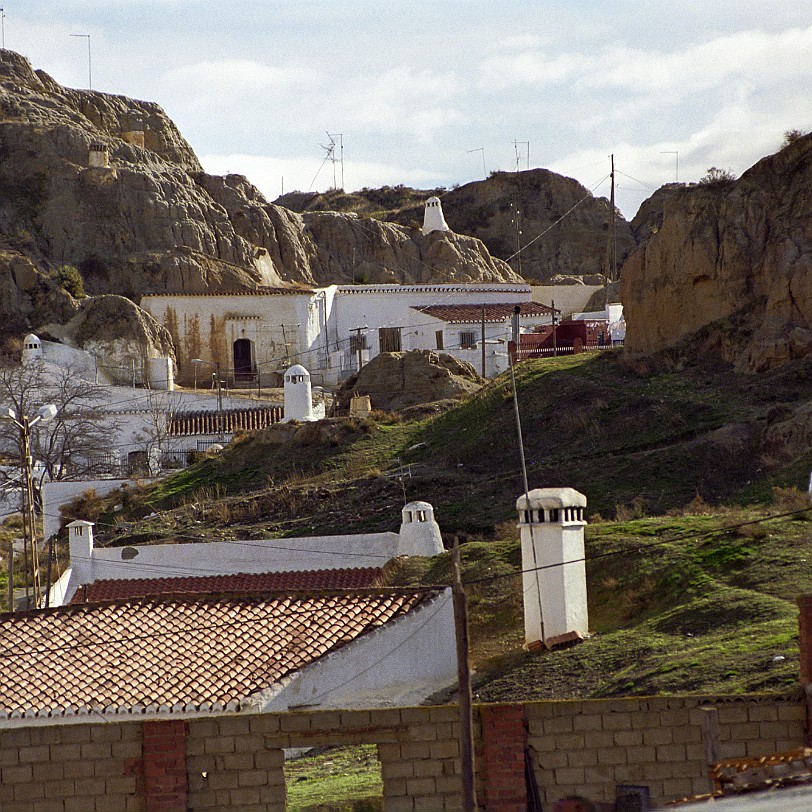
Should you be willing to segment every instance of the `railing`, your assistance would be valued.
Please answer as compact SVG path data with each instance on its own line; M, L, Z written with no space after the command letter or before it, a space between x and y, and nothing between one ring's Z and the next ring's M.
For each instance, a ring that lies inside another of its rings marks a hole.
M509 342L508 350L513 358L514 363L529 359L565 356L587 352L606 350L623 345L623 341L616 341L612 343L583 342L579 340L574 343L566 343L560 344L555 347L527 344L522 340L517 352L514 342Z

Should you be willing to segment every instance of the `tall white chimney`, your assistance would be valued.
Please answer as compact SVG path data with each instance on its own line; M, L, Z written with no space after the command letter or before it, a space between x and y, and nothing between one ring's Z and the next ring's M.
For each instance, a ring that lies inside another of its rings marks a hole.
M424 236L434 231L451 231L444 218L440 198L433 196L426 201L424 212L424 223L422 229L422 233Z
M571 488L544 488L533 490L517 499L521 539L526 647L532 650L543 645L549 647L584 637L588 631L587 593L584 554L584 510L586 506L586 496Z

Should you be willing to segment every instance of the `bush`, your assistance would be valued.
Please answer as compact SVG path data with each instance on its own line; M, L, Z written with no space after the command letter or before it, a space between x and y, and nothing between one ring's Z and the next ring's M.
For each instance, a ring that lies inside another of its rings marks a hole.
M792 129L784 132L783 136L784 138L781 148L783 149L790 146L797 141L809 133L799 129Z
M715 167L710 167L707 171L706 175L701 178L699 183L703 185L714 186L721 186L730 184L736 180L735 174L730 169L722 169Z
M78 269L71 265L62 265L57 270L55 276L63 290L67 292L77 299L84 298L87 296L84 287L83 279Z

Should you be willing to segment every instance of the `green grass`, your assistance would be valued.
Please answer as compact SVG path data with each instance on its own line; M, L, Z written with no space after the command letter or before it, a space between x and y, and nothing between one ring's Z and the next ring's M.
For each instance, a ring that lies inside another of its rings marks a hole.
M331 748L316 755L311 755L287 761L285 767L287 790L287 809L293 812L305 812L317 809L321 812L375 812L382 808L382 784L380 768L375 745L361 745L350 747Z

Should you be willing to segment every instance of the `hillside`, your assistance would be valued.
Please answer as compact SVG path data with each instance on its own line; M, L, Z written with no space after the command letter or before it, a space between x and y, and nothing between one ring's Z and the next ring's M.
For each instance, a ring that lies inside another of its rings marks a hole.
M115 545L222 538L256 538L396 529L405 498L432 501L447 543L457 534L463 542L464 573L471 586L475 660L481 673L480 698L616 694L653 691L751 690L788 685L797 675L794 595L812 589L812 571L796 564L812 553L809 514L796 512L808 504L796 488L805 486L812 463L809 401L812 389L809 360L788 364L780 371L749 377L698 366L652 372L629 368L612 352L522 363L516 372L531 487L570 485L587 494L591 628L598 636L588 644L552 657L533 658L522 653L515 500L521 492L512 398L506 378L499 380L450 411L410 421L380 414L375 420L338 419L238 437L221 456L204 461L149 488L113 496L113 502L76 505L74 513L97 521L99 543ZM412 560L401 573L402 582L448 582L448 555L429 561ZM793 513L761 524L764 515Z
M405 186L385 187L349 193L338 190L322 193L290 192L274 202L297 212L325 211L354 212L361 216L395 222L408 227L422 224L425 199L440 195L446 220L453 231L481 239L492 255L509 261L513 270L532 283L539 284L565 277L592 277L606 273L607 238L609 223L609 202L604 198L595 198L579 182L544 169L516 172L492 172L488 178L449 189L416 190ZM617 211L616 230L618 268L639 242L625 219ZM519 257L511 259L519 245L526 246ZM533 241L542 232L544 238Z

